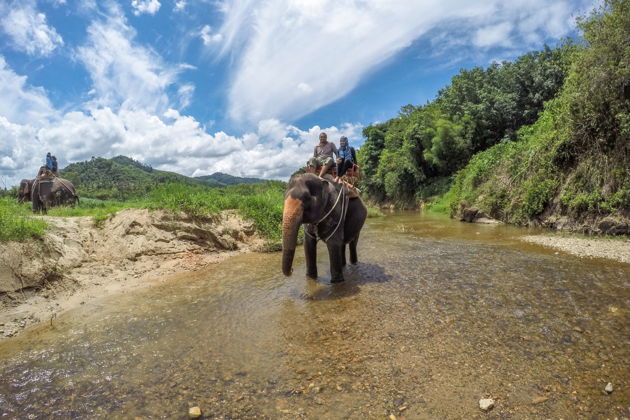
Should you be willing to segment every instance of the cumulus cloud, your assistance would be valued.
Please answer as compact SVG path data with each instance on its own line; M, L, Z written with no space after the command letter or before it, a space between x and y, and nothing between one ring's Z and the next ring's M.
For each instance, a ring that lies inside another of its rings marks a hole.
M528 0L472 2L461 0L434 0L410 3L406 0L366 0L359 2L352 0L271 0L263 2L248 0L234 0L220 4L226 19L219 32L223 35L222 52L235 55L237 64L229 92L229 115L236 120L254 123L262 119L275 118L294 120L342 97L356 87L367 74L421 37L442 27L458 25L455 34L460 40L446 39L450 44L485 48L510 47L530 49L533 41L566 35L572 28L576 6L575 0ZM594 0L577 0L582 8L590 7Z
M87 110L61 113L51 107L44 91L28 85L26 78L15 73L2 62L0 69L0 86L13 85L17 87L10 93L12 100L31 116L20 120L20 115L8 113L6 107L0 108L0 177L11 185L17 184L21 178L32 178L43 161L46 152L50 151L57 156L62 167L72 162L89 159L93 156L112 157L121 154L149 163L158 169L168 170L192 176L198 176L220 171L242 176L285 179L308 160L322 130L318 125L305 131L275 119L261 121L254 130L239 136L234 136L221 131L211 134L194 117L183 115L177 110L169 108L160 115L145 109L120 108L91 104ZM342 134L353 140L360 140L362 126L357 124L345 124L339 127L323 128L335 142ZM189 89L184 87L182 95Z
M0 56L0 116L4 116L9 121L21 124L27 124L32 121L38 121L47 120L55 116L56 112L50 102L44 89L40 87L33 87L27 84L27 77L16 74L7 64L4 57Z
M166 91L167 87L175 83L177 74L187 67L183 66L169 65L157 54L151 50L135 43L136 32L132 27L128 26L123 16L114 12L105 19L93 22L87 29L87 42L76 50L76 58L85 65L92 79L95 97L93 103L97 105L115 107L119 105L127 109L144 109L162 113L169 105L169 99Z
M161 4L158 0L132 0L131 5L134 10L133 13L137 16L146 13L146 14L153 15L159 11Z
M62 38L53 27L49 26L45 14L37 11L33 2L32 1L20 2L6 3L0 6L0 29L10 38L12 47L19 51L25 52L30 55L37 55L46 56L50 54L58 47L62 46L64 43Z

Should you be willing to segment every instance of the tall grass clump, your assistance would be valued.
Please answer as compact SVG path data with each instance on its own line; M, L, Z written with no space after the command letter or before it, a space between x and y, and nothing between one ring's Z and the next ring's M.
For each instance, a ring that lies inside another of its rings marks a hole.
M46 229L46 225L44 221L40 219L32 217L28 205L18 205L14 198L8 197L0 198L0 241L22 241L31 238L37 238L43 236Z

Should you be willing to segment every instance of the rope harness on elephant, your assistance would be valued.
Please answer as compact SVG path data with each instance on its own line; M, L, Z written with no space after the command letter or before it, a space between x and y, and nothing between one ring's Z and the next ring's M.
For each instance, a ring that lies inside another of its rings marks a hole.
M339 192L336 200L331 209L321 218L315 223L305 224L304 231L306 235L314 239L318 240L320 239L324 242L326 242L336 233L345 217L345 213L347 212L348 202L346 195L346 188L342 185L340 192ZM333 231L325 238L320 237L317 233L317 228L319 224L330 216L339 203L341 201L341 211L339 219ZM314 235L308 232L308 227L305 225L309 225L313 227L316 235Z

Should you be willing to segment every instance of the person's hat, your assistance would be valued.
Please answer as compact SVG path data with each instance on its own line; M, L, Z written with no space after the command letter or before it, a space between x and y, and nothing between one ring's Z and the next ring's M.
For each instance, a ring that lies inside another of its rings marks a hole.
M340 140L343 140L348 141L348 138L346 136L342 136L341 135Z

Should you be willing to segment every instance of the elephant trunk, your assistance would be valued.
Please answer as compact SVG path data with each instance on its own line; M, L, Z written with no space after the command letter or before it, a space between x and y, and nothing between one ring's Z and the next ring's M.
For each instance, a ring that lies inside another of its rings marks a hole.
M283 217L283 247L282 268L284 275L289 276L292 272L292 265L296 246L299 227L302 221L303 211L303 205L301 201L290 196L290 195L285 199Z

